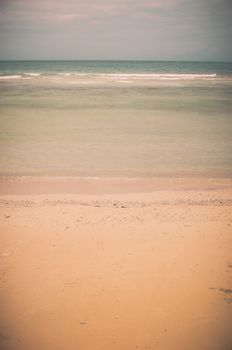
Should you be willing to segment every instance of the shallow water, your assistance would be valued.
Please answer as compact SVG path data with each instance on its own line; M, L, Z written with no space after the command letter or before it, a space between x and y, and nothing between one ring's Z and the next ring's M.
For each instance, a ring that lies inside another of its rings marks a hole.
M195 176L230 177L232 168L232 130L231 117L232 73L231 64L206 64L194 63L166 63L122 62L107 63L101 62L43 62L6 62L0 64L1 69L0 78L1 125L0 132L0 175L50 175L151 177L160 176Z

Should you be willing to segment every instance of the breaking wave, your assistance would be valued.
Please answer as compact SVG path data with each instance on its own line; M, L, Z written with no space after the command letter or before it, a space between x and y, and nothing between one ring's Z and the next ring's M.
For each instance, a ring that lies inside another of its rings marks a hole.
M90 73L68 72L63 72L55 73L53 72L49 73L29 72L25 72L21 74L12 74L0 75L0 81L3 80L31 79L53 79L51 78L60 79L64 79L75 78L76 80L85 78L87 79L99 79L116 81L131 80L192 80L196 79L199 80L209 80L213 79L218 78L217 73L209 74L185 74L181 73L177 74L167 73Z

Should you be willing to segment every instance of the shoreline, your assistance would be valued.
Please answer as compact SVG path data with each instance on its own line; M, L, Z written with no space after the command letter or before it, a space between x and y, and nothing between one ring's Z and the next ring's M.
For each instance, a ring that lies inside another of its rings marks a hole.
M144 178L134 177L86 177L64 176L0 176L0 196L5 195L12 195L59 194L79 194L96 195L130 193L149 193L157 191L193 191L232 190L232 178L212 178L206 177L202 178L194 177L195 178L185 177L181 178L177 177L173 178L167 177L148 177Z

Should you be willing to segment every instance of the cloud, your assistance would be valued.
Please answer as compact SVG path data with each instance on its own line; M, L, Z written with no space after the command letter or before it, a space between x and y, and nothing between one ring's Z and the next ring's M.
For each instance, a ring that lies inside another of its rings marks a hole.
M39 1L23 0L0 1L0 21L7 22L26 22L39 21L53 24L57 23L81 20L112 17L134 13L153 11L157 9L169 9L174 7L184 0L168 0L164 1L158 0L110 0L71 0L66 2L59 0L41 0Z
M226 0L81 0L0 0L0 36L5 49L4 55L7 55L7 49L21 57L26 50L25 43L35 52L39 54L40 47L40 57L49 56L54 52L70 52L68 57L73 58L86 55L91 58L97 58L100 49L112 58L117 56L131 58L135 52L147 59L161 58L173 59L180 57L192 58L196 57L203 58L212 56L214 52L220 53L221 57L232 56L232 49L226 49L232 35L231 23L232 11L232 0ZM63 40L57 40L62 36Z

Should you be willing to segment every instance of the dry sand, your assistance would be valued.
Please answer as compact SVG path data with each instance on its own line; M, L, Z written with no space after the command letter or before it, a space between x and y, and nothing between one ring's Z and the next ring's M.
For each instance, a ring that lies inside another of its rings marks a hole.
M232 215L232 190L227 183L225 187L185 190L166 190L143 193L89 194L68 194L62 193L32 194L31 187L29 193L2 191L0 202L1 207L0 226L1 230L0 251L0 292L1 297L0 350L124 350L141 349L180 350L232 350Z

